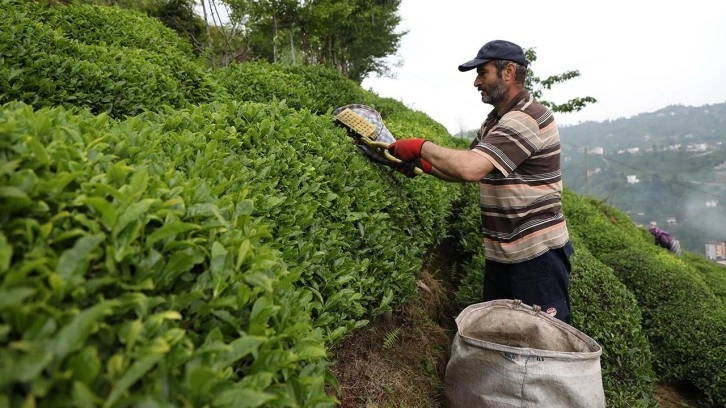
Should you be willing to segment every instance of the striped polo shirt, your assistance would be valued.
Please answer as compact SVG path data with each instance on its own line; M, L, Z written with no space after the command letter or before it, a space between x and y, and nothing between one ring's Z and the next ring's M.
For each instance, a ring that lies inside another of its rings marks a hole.
M480 180L480 202L485 253L487 259L504 263L513 263L532 259L551 249L564 246L570 239L561 206L562 182L560 163L560 138L552 111L538 102L526 91L522 91L513 100L504 114L499 118L495 109L490 113L471 145L472 150L484 156L494 165L495 169Z

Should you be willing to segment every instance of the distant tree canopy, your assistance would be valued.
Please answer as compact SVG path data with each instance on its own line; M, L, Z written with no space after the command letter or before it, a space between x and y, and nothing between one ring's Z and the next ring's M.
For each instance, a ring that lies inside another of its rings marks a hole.
M399 0L353 0L342 2L335 0L224 0L230 11L230 23L244 25L251 56L262 58L272 62L283 60L293 63L318 64L334 68L347 77L359 83L370 73L385 75L391 71L386 57L395 53L405 32L395 32L401 19L398 15Z
M534 98L539 100L544 105L548 107L555 112L568 113L580 111L589 104L598 103L594 97L589 96L573 98L564 103L556 103L542 99L544 91L551 89L553 85L565 82L571 79L581 76L578 70L567 71L558 75L552 75L545 78L540 78L534 75L529 68L525 86L532 94ZM531 64L537 60L537 56L534 49L525 49L527 59Z
M359 84L369 75L390 76L393 62L389 57L397 53L402 38L408 31L396 31L401 19L397 12L402 0L132 0L36 0L54 3L88 3L139 9L177 31L191 42L197 53L205 55L213 66L226 66L232 63L250 60L262 60L292 64L321 65L332 68ZM573 98L563 103L557 103L542 99L544 93L555 85L580 76L579 71L573 70L543 78L535 77L530 68L525 85L538 100L556 112L576 112L598 100L589 96ZM534 62L538 59L534 49L525 49L529 62Z

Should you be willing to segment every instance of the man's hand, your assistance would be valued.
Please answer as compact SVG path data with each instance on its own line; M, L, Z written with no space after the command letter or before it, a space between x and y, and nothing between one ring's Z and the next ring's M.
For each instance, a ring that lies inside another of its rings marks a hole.
M417 176L414 169L419 168L425 173L430 173L432 169L432 166L429 162L422 158L417 158L412 161L408 162L403 161L396 164L394 169L410 178Z
M415 138L409 139L402 139L392 143L389 145L387 150L394 156L406 162L410 162L416 159L420 158L422 146L426 141L425 139Z

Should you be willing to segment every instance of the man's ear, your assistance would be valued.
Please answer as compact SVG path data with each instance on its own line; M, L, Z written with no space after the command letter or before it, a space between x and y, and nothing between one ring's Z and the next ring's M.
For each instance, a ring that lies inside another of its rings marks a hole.
M507 80L508 79L514 79L515 75L515 69L513 64L508 64L504 67L503 74L503 79Z

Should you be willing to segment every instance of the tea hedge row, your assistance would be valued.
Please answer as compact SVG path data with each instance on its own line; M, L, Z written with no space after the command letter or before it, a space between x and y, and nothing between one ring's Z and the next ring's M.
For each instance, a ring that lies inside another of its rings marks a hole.
M182 38L173 30L165 26L159 21L149 17L140 11L81 3L70 5L56 4L52 6L47 4L24 0L12 1L14 8L24 7L31 12L33 18L49 26L62 31L64 37L91 45L95 45L143 49L154 53L166 55L177 54L190 59L195 58L191 44Z
M138 120L117 125L102 116L72 115L58 108L34 113L30 108L15 104L3 107L0 117L1 141L0 238L3 242L0 260L0 342L0 406L125 406L143 404L163 406L283 406L285 401L330 402L322 390L326 370L324 333L311 322L311 293L295 286L300 276L289 269L269 244L271 224L253 214L256 202L241 189L228 196L211 196L209 189L220 187L201 171L193 171L157 147L168 135ZM213 145L214 133L197 137Z
M643 238L643 233L622 211L587 198L579 197L570 192L566 196L566 214L575 233L588 239L581 241L596 258L613 269L616 276L635 294L643 314L643 329L651 344L655 356L654 367L661 378L670 381L682 381L691 383L704 393L704 402L710 406L718 406L726 400L726 373L723 369L723 363L726 359L726 345L721 334L726 332L726 309L721 301L716 297L697 270L681 259Z
M180 108L190 104L197 104L225 98L227 93L211 77L206 69L177 52L158 53L144 49L82 41L67 37L62 28L74 22L69 14L61 24L54 26L55 19L44 23L30 6L17 6L16 1L0 3L3 16L0 22L0 103L19 100L39 108L56 106L87 108L96 113L105 112L117 118L140 113L146 110L155 110L164 105ZM129 22L124 30L133 30Z
M443 221L414 211L424 202L390 187L400 186L400 176L370 164L350 143L339 143L345 132L332 126L329 119L279 106L229 103L200 106L189 110L148 113L117 124L102 116L74 115L58 109L36 112L19 104L5 105L0 121L1 144L0 237L2 343L0 386L12 406L22 400L52 405L56 401L124 406L134 402L227 406L285 406L329 401L324 392L326 347L365 322L363 318L410 299L415 293L415 272L420 270L423 253ZM412 182L422 191L442 185L422 178ZM446 213L447 202L425 204L432 214ZM458 185L444 193L456 198Z

